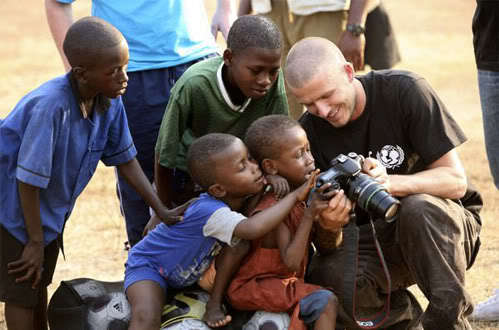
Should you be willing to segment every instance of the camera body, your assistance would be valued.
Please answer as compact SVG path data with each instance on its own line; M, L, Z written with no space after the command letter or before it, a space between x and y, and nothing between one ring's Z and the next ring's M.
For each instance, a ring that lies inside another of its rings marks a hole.
M381 218L388 222L395 220L400 202L389 193L388 193L384 187L368 175L361 172L364 157L353 152L349 152L347 156L341 154L334 158L330 163L331 167L317 177L316 187L319 187L327 183L331 183L331 189L343 189L350 200L355 203L362 209L377 218Z

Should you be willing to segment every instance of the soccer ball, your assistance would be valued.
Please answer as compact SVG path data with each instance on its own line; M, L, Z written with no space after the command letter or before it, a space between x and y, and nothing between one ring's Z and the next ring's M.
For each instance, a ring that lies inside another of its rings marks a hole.
M130 306L124 293L122 292L111 292L101 298L102 300L100 305L89 306L88 313L88 322L90 330L101 330L105 329L110 330L124 330L128 328L128 324L131 314Z
M196 319L185 319L181 321L172 325L160 328L162 329L160 330L210 330L211 328L206 325L203 321Z
M131 316L131 308L124 292L121 283L96 281L91 279L79 279L73 281L73 288L78 293L82 300L83 304L87 306L87 320L89 330L126 330Z
M260 330L264 325L270 329L283 330L287 330L289 326L290 322L290 316L286 313L274 313L262 311L257 311L246 324L241 328L244 330Z

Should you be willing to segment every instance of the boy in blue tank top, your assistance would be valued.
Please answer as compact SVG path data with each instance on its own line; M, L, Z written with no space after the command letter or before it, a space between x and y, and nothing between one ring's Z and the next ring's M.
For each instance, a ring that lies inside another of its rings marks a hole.
M182 221L172 226L160 224L131 249L126 266L125 279L125 290L132 309L132 316L129 329L159 329L161 321L161 314L167 291L172 288L183 288L196 284L211 264L215 260L216 275L210 299L207 303L205 314L203 318L210 327L224 326L231 321L231 316L223 314L221 306L222 299L231 277L249 248L248 242L242 240L252 240L263 236L279 225L296 203L305 199L314 182L316 173L312 174L308 181L282 199L273 206L251 217L247 217L241 213L251 197L259 198L265 184L265 179L258 165L250 156L246 147L240 139L232 135L220 133L211 133L194 141L188 151L187 162L190 174L195 182L207 191L189 206ZM322 210L315 208L311 211L316 215Z

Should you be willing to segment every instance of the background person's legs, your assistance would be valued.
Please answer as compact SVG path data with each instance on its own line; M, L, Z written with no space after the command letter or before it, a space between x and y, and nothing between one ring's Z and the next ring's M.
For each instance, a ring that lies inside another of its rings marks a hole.
M129 78L127 91L123 96L123 100L130 130L137 152L137 160L148 179L153 183L155 148L158 134L170 95L170 90L176 82L189 66L209 56L170 68L132 72L128 73ZM122 213L125 219L129 244L133 247L142 237L142 232L150 217L149 208L135 190L118 174L118 191Z
M499 130L496 128L499 127L499 72L478 70L478 80L482 114L486 151L490 169L496 188L499 189Z

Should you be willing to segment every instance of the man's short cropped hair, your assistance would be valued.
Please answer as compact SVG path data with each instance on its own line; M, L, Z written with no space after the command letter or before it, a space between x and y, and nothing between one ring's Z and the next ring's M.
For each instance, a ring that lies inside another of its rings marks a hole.
M297 121L285 115L269 115L260 118L253 122L247 130L244 141L251 155L260 163L264 159L275 159L279 157L281 152L281 145L286 142L281 139L285 135L286 131L300 125Z
M121 43L124 39L120 31L107 22L97 17L91 16L79 19L69 27L63 43L63 50L71 67L80 66L90 67L96 64L99 56L102 49L114 47Z
M294 88L300 88L312 79L320 72L334 72L334 74L338 74L346 63L344 56L338 47L332 42L327 39L319 37L309 37L296 42L288 53L284 70L284 76L288 86Z
M231 27L227 39L227 46L234 54L249 48L280 49L282 44L282 43L280 30L272 20L266 17L257 15L245 15L238 18Z
M215 184L215 170L216 166L213 156L224 151L234 143L238 138L232 135L223 133L210 133L199 138L194 141L189 148L186 159L188 171L193 181L198 184L204 189L208 189L211 185Z

